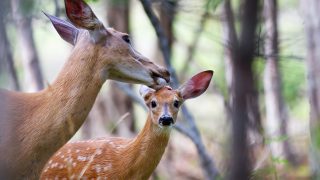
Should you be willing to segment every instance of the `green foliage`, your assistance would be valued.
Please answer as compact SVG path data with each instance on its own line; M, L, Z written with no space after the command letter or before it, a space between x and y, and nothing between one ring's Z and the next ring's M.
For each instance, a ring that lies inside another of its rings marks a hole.
M90 2L98 2L100 0L85 0L85 2L89 3Z
M276 174L276 168L272 166L266 166L268 167L261 168L254 171L253 171L250 179L267 179L268 176L269 178L272 174ZM270 179L272 179L271 177Z
M320 150L320 126L318 125L313 125L313 127L311 127L311 135L312 145L316 150L319 154Z
M295 60L282 58L279 62L279 66L282 80L282 93L286 103L291 107L295 106L302 98L305 98L301 95L305 92L306 82L306 74L305 76L306 71L305 66L303 61L299 61ZM262 58L257 58L255 62L254 61L253 69L256 75L257 79L257 86L258 90L262 95L264 91L263 86L263 80L265 64L265 60Z
M280 61L280 69L282 77L282 81L283 95L285 99L285 101L289 104L290 108L300 101L303 97L302 95L305 90L306 84L306 77L305 73L306 71L304 62L300 61L285 59L284 59Z
M34 0L21 0L20 3L20 9L19 9L22 15L25 16L31 16L33 13L36 5Z
M278 157L272 157L272 162L276 164L281 164L288 165L289 163L286 159Z
M275 136L277 137L273 136L272 138L266 138L266 144L270 144L274 142L285 142L283 141L288 140L288 136L282 135L280 136Z
M279 5L280 9L284 9L284 8L288 9L291 8L295 8L299 6L299 0L281 0L280 2L279 0Z
M206 7L204 7L208 10L212 10L215 11L219 5L224 1L222 0L208 0L206 4Z

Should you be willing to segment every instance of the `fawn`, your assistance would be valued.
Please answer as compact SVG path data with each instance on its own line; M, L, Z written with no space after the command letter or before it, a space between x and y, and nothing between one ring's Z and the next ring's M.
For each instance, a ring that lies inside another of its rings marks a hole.
M95 15L89 6L82 0L65 0L66 13L71 23L50 15L47 15L50 20L61 37L74 46L74 48L68 60L54 82L45 89L35 93L23 93L4 90L0 90L0 179L38 179L45 164L52 155L69 140L82 124L86 118L94 102L99 91L103 84L107 79L111 79L126 82L143 84L155 88L159 88L165 85L165 82L169 82L170 76L167 70L156 65L146 58L134 50L130 43L130 39L128 35L117 31L111 28L105 28Z
M44 168L41 175L41 179L65 178L70 179L84 179L88 178L107 179L148 179L151 174L159 162L164 152L167 145L172 127L176 122L177 115L179 108L186 99L197 97L206 91L212 77L213 71L204 71L194 76L178 89L174 90L170 87L166 86L156 91L145 86L140 87L140 93L143 98L148 109L148 115L144 127L138 135L132 139L128 139L119 137L103 138L92 140L68 143L53 155Z

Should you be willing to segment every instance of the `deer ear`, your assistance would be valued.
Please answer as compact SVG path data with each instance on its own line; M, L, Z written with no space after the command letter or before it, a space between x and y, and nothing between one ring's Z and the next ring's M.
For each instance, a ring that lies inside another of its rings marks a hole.
M65 0L65 3L66 13L71 22L75 25L88 30L95 30L97 27L102 25L102 23L100 22L87 3L82 0Z
M181 86L179 87L178 91L179 91L181 96L184 100L197 97L198 96L205 92L209 85L212 77L213 75L213 71L209 70L208 71L204 71L200 73L199 73L194 76Z
M140 90L139 88L139 92L141 96L145 101L146 97L147 99L148 97L151 93L155 91L155 90L148 87L144 85L141 85Z
M94 42L97 43L102 41L105 40L107 33L102 23L96 16L93 12L92 10L87 3L82 0L65 0L65 3L66 13L70 21L76 26L89 30L89 31Z
M77 37L79 30L74 26L70 23L68 22L51 15L44 13L50 20L54 27L57 31L61 38L73 45L75 45Z

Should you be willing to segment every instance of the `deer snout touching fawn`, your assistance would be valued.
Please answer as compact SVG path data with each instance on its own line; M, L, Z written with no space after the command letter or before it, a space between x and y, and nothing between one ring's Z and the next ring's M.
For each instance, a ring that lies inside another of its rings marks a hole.
M89 6L82 0L65 0L66 13L69 18L70 22L62 20L51 15L47 15L50 20L61 37L66 41L74 46L70 56L54 82L47 88L39 92L33 93L22 93L4 90L0 90L0 179L38 179L45 164L52 155L70 139L83 123L92 107L98 93L103 84L107 79L111 79L125 82L143 84L151 87L157 89L169 82L170 76L167 70L156 65L136 51L134 49L130 43L130 39L128 35L117 31L111 28L105 28L95 15Z
M65 178L70 179L89 179L93 178L102 179L119 179L124 180L131 179L135 179L139 180L148 179L158 164L164 152L167 145L172 127L175 124L179 108L186 99L197 97L206 91L212 77L213 71L204 71L194 76L178 89L174 90L170 87L166 86L158 90L154 90L144 86L140 89L140 93L144 100L148 108L148 115L144 127L138 135L132 139L127 139L119 137L103 138L92 140L68 143L53 155L44 168L41 175L41 179L52 179L54 178L61 179Z

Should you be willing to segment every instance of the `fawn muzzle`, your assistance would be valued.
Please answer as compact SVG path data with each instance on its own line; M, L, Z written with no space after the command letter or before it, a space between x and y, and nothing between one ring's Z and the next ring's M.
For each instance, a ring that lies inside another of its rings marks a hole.
M169 126L175 123L174 122L174 121L172 117L167 115L163 115L165 116L161 116L159 120L159 124L163 126Z

